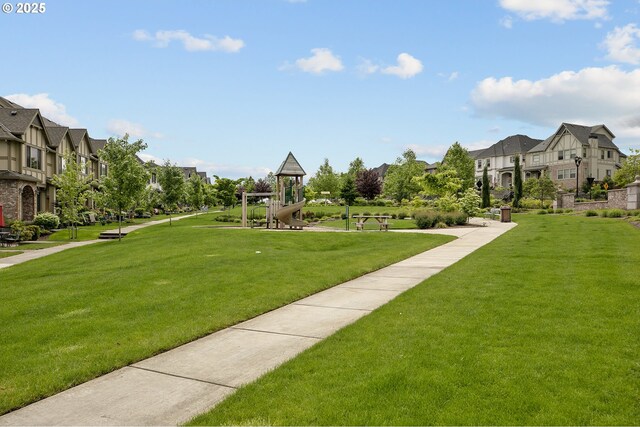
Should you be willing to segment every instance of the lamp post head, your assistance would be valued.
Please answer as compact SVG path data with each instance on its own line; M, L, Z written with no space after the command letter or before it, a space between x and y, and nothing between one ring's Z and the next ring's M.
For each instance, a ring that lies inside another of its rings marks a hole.
M581 157L576 156L574 160L575 160L576 167L579 167L581 163L582 159Z

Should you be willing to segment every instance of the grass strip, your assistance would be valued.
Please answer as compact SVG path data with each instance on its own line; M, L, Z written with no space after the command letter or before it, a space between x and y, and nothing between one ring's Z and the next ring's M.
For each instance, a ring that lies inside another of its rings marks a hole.
M0 411L4 413L121 367L276 308L321 290L452 240L446 236L386 233L325 233L201 228L212 223L210 214L134 231L120 242L115 241L71 249L0 271Z
M193 420L194 425L640 425L640 339L640 284L638 276L640 232L624 221L573 216L518 215L518 227L357 322L345 328L264 377L243 388L208 413Z

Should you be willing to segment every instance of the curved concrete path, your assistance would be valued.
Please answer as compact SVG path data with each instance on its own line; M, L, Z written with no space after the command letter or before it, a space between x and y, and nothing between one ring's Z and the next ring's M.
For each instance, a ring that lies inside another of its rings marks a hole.
M457 235L458 239L395 264L313 295L281 308L143 361L136 363L0 417L0 425L175 425L184 422L216 405L242 385L252 381L342 328L360 318L431 276L456 262L515 226L515 224L492 221L478 221L488 226L437 230L431 230L432 233Z
M28 261L46 256L72 248L108 241L109 240L90 240L88 241L72 242L41 249L35 250L26 250L20 254L4 258L0 258L0 269L8 267ZM127 234L142 228L164 223L169 222L169 218L166 219L151 221L145 223L128 226L122 228L121 233ZM185 215L171 219L175 221L192 216L193 215ZM108 232L118 233L118 229L108 230Z

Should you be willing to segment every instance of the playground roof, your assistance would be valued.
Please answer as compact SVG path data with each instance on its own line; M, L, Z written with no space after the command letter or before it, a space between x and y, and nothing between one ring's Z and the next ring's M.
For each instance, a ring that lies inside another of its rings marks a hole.
M307 175L294 156L290 151L287 157L280 166L277 171L275 175L278 176L303 176Z

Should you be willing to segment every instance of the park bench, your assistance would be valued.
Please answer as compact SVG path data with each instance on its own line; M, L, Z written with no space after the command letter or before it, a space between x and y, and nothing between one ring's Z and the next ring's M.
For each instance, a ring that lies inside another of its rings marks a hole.
M378 223L380 231L385 230L383 231L388 231L388 225L389 227L388 219L392 217L384 215L354 215L353 217L358 221L353 224L356 226L356 230L360 231L364 230L364 226L367 220L371 218L375 219Z
M0 246L7 247L16 246L20 240L20 233L10 234L12 233L3 232L1 233L0 234Z
M501 214L501 210L498 208L493 208L486 212L485 211L484 217L486 218L498 220L500 218Z

